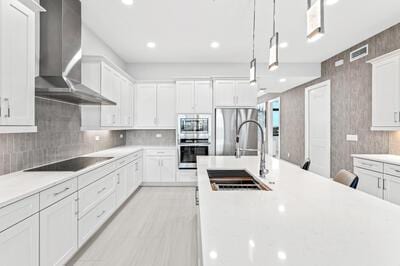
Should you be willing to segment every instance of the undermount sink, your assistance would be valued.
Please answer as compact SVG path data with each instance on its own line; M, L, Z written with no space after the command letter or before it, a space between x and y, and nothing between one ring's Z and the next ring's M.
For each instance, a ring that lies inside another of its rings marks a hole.
M272 190L268 186L258 181L251 175L247 171L243 170L207 170L211 186L213 191L249 191L253 190L268 191Z

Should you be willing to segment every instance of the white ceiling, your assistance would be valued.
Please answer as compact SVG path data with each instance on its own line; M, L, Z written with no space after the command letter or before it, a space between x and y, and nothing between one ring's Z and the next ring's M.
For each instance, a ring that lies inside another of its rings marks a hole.
M202 62L213 63L248 62L251 56L251 24L252 0L135 0L134 6L125 6L118 0L83 0L83 19L86 24L128 63L149 62ZM278 9L277 16L281 40L289 42L289 48L281 49L280 56L281 62L301 63L312 62L320 62L395 24L400 21L400 0L341 0L335 5L326 7L326 37L315 43L307 43L305 36L306 22L305 13L307 0L277 0ZM271 34L272 0L257 2L257 20L256 55L259 62L266 61L268 40ZM218 41L222 45L217 49L211 49L209 45L211 41ZM154 50L146 47L147 41L153 41L158 45Z

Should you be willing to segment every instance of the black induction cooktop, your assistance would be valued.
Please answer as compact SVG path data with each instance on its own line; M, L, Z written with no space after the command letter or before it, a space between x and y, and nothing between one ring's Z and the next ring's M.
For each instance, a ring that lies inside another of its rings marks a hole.
M50 172L55 171L70 171L74 172L78 171L95 164L101 162L114 158L112 157L77 157L75 158L51 164L46 165L39 167L27 170L24 172L42 172L46 171Z

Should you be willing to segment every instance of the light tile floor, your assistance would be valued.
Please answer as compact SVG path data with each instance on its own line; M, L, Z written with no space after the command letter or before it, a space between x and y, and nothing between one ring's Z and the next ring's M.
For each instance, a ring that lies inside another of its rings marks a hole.
M197 226L196 209L194 201L194 188L184 187L142 187L103 228L67 265L86 266L92 265L111 266L123 265L142 266L197 266L197 240L196 231Z

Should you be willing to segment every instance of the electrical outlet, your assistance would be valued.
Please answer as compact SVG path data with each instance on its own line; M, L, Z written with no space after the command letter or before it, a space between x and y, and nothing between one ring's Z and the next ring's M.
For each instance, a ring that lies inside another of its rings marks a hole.
M342 59L335 62L335 67L338 67L343 65L344 64L344 60Z
M290 153L289 154L288 152L287 157L290 158Z
M95 140L98 141L100 140L100 136L95 136Z
M350 134L346 135L346 140L348 141L357 142L358 140L358 135L348 135Z
M120 138L123 139L124 137L124 135L122 134L120 134Z
M156 138L162 138L162 134L161 133L157 133L159 134L156 134Z

